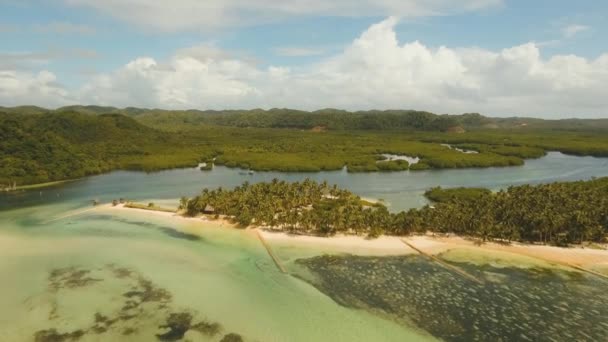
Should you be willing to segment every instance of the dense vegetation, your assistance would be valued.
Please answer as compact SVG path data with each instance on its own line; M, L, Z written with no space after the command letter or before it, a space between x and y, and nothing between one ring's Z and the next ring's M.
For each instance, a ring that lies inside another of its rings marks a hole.
M349 113L344 111L326 110L312 113L288 110L207 112L150 110L133 108L119 109L110 107L74 106L51 111L31 106L0 109L0 186L15 183L19 185L54 181L80 177L116 169L126 169L150 171L178 167L193 167L202 162L207 162L205 169L211 168L212 164L256 170L303 171L339 170L345 167L350 172L390 171L523 165L525 158L537 158L552 150L581 155L608 156L608 134L591 130L581 131L578 125L574 131L539 130L524 127L505 129L482 128L489 119L476 114L445 117L424 112L402 111ZM435 123L448 119L470 130L466 133L446 132ZM381 158L383 153L419 157L421 162L411 165L404 161L388 161ZM480 152L475 154L467 154L441 144ZM257 128L256 127L298 127L303 129ZM349 123L348 117L365 124Z
M144 124L158 128L177 127L185 128L200 125L218 125L238 127L311 129L315 127L329 129L354 130L378 130L407 129L434 131L460 126L468 129L496 129L541 130L591 131L608 131L608 119L574 119L548 120L516 117L502 118L486 117L476 113L457 115L438 115L424 111L404 110L376 110L352 112L329 108L311 112L289 109L276 109L264 110L260 109L246 110L173 110L151 109L129 107L123 109L105 106L69 106L53 110L32 106L9 107L0 107L0 112L23 114L40 114L68 112L75 112L92 115L105 114L120 114L133 117Z
M435 187L428 190L424 193L424 196L433 202L438 203L442 203L464 201L474 201L479 200L492 193L489 189L483 188L467 188L463 187L446 189L439 187Z
M219 189L215 190L204 189L200 195L190 199L182 197L181 206L191 216L213 208L215 215L227 215L243 226L258 225L300 233L330 235L338 232L376 236L383 234L401 235L426 232L453 233L490 240L537 242L562 245L587 241L603 242L608 234L608 177L596 180L567 183L557 183L534 186L519 186L495 193L481 190L457 191L461 195L439 196L442 200L434 206L391 214L383 204L366 205L355 195L345 190L308 180L292 183L274 180L270 183L244 184L232 190Z
M130 118L116 114L92 116L75 113L47 114L35 114L18 116L0 113L0 186L15 182L19 185L82 177L119 168L151 171L156 169L189 166L195 166L202 153L194 145L186 149L182 141L175 135L155 130L142 125Z

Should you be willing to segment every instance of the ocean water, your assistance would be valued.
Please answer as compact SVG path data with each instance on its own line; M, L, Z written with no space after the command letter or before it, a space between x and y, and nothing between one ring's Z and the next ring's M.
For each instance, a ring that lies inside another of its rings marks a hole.
M549 271L543 268L502 268L460 260L450 261L489 281L479 289L424 260L351 256L342 254L324 260L331 251L320 248L278 248L277 252L291 273L281 274L252 232L225 228L217 224L202 229L194 223L180 223L170 218L130 211L91 210L93 198L106 203L119 197L171 206L183 195L193 196L204 187L233 187L245 181L256 182L278 178L292 181L307 178L335 183L365 197L382 198L395 210L424 205L422 192L432 186L485 186L496 189L515 184L582 179L608 175L608 160L551 153L545 158L529 161L523 167L390 173L354 174L339 171L312 174L263 172L249 176L221 167L205 173L193 168L148 174L120 171L33 191L0 195L0 341L100 341L117 340L140 341L239 341L239 336L246 341L419 341L439 339L458 340L459 336L471 340L519 339L521 335L538 340L574 340L594 340L607 331L599 318L606 317L606 284L575 272ZM382 281L367 279L368 270L391 275ZM327 261L343 263L337 271L328 266ZM511 322L519 322L520 328L507 329ZM530 333L545 325L545 334ZM358 268L349 269L352 260L357 260ZM398 275L390 266L400 269ZM527 301L536 305L522 306ZM559 326L560 319L569 321Z

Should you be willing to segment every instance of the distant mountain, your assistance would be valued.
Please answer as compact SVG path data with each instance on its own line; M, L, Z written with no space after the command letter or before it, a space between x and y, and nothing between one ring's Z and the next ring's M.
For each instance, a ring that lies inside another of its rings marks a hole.
M489 117L476 113L470 113L451 115L412 110L375 110L350 112L338 109L328 108L310 112L285 108L240 110L169 110L128 107L123 109L106 106L85 106L77 105L51 110L33 106L23 106L10 108L0 107L0 112L19 114L36 114L74 112L88 115L121 114L135 118L139 122L148 126L167 130L184 129L202 125L214 125L235 127L280 128L327 130L409 130L461 132L467 130L508 129L525 130L529 129L556 130L578 130L601 131L608 130L608 119L576 119L548 120L520 117L501 118Z
M76 112L62 112L58 111L35 114L28 106L27 111L18 111L22 115L17 116L11 111L4 113L0 112L0 185L15 181L19 184L44 182L69 178L75 178L107 171L116 167L116 157L124 155L145 155L146 151L139 146L163 138L166 134L145 126L131 118L120 114L89 115Z

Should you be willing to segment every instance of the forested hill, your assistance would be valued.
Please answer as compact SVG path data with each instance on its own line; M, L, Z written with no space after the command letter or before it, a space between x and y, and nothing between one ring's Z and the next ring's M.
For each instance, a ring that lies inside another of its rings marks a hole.
M163 156L166 142L178 144L179 139L170 134L147 127L128 117L118 114L88 115L73 112L19 115L0 112L0 186L15 182L20 184L38 183L80 177L103 172L118 168L155 169L153 158L168 158L161 167L195 165L200 155L192 151L193 158L186 158L176 165L171 164L171 155L180 154L173 151L167 151L168 156Z
M479 115L441 116L423 112L362 112L352 113L333 111L311 113L279 110L238 112L152 111L137 108L117 109L110 107L70 107L52 111L37 107L0 108L0 190L15 182L20 185L76 178L117 169L152 171L180 167L195 167L200 162L259 171L314 172L346 168L349 172L394 171L477 167L522 166L525 158L542 158L549 150L579 155L608 156L608 134L590 129L567 131L522 127L517 129L483 128L487 119ZM402 160L386 160L390 154L420 158L416 164ZM453 128L465 126L467 133Z
M33 114L74 112L93 115L110 114L121 114L132 117L148 126L163 129L176 130L203 125L213 125L237 127L313 129L318 130L404 130L427 131L454 131L488 129L507 129L530 130L530 129L608 131L608 119L582 119L546 120L531 118L493 118L474 113L455 115L440 115L424 111L406 110L390 110L382 111L376 110L351 112L337 109L325 109L311 112L289 109L281 109L225 110L221 111L205 110L172 110L150 109L129 107L121 109L113 107L97 106L70 106L52 110L31 106L21 106L10 108L0 107L0 112L23 114Z

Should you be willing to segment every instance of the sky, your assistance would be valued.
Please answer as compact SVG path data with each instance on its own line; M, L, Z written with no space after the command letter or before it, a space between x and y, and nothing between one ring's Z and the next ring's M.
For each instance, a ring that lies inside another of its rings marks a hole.
M174 109L214 109L291 108L309 110L336 108L351 110L384 109L412 109L451 114L477 112L490 116L530 116L546 118L608 118L608 10L608 1L590 0L174 0L0 0L0 106L35 105L52 108L75 104Z

